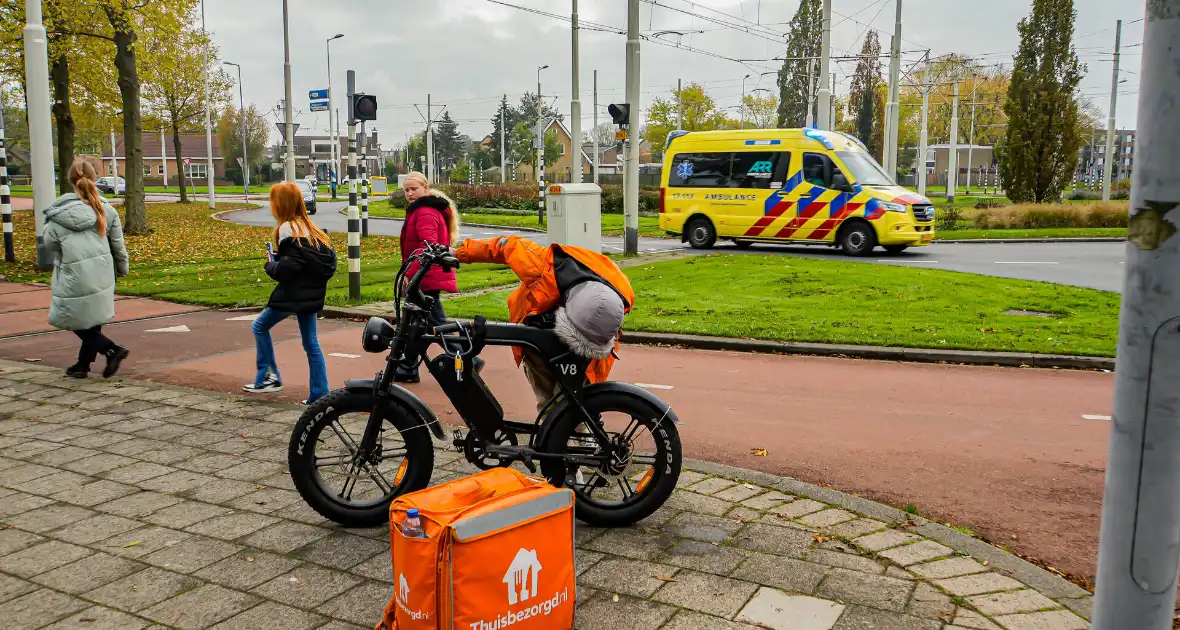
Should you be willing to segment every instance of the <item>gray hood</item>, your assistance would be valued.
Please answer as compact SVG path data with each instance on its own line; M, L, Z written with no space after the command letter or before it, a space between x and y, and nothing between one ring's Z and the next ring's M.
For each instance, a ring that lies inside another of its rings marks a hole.
M47 209L45 214L46 220L57 224L74 232L93 231L97 224L97 215L92 207L73 193L69 193L60 197Z

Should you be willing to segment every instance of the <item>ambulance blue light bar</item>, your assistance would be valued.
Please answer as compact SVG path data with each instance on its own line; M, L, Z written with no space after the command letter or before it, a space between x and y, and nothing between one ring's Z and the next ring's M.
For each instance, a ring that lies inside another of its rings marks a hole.
M774 139L776 140L746 140L745 143L746 146L768 146L779 145L781 144L781 140Z
M829 139L824 131L819 130L812 128L804 128L803 130L805 137L821 142L828 150L834 150L834 146Z
M674 139L688 134L690 132L683 130L674 130L670 131L667 137L665 147L665 151L669 148L672 141Z

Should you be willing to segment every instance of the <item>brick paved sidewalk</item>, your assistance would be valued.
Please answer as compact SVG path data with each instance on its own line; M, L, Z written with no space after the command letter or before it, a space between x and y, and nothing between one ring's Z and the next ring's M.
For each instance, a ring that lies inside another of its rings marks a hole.
M193 628L288 630L372 628L391 593L387 529L345 531L323 520L302 503L286 475L286 443L298 409L139 382L74 381L39 367L0 362L0 628L106 629ZM1089 627L1090 596L1078 587L979 541L884 506L783 478L692 462L667 506L636 528L621 530L578 529L578 629L752 630L959 629L1057 630ZM439 451L436 482L470 471L456 454Z

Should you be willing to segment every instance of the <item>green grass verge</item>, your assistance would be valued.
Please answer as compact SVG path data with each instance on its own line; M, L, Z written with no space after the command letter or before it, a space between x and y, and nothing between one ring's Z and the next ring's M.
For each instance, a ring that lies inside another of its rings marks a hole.
M464 223L490 225L517 228L538 228L536 214L526 214L480 213L480 207L461 212ZM615 214L602 214L602 234L608 236L623 236L623 216ZM666 235L659 227L659 217L639 216L639 236L650 237L660 237ZM391 208L385 203L370 205L370 216L402 219L405 215L404 210Z
M1110 292L963 273L834 260L820 260L778 255L709 255L626 268L638 296L637 305L627 319L625 330L679 333L792 341L883 346L1005 351L1102 356L1115 355L1120 295ZM506 292L492 292L481 295L446 300L447 313L458 318L482 314L501 321L507 317ZM1054 318L1005 314L1009 308L1057 314Z
M936 231L936 240L985 240L1008 239L1046 239L1069 238L1091 238L1126 237L1127 228L1039 228L1037 229L995 229L991 230L977 229L964 229Z

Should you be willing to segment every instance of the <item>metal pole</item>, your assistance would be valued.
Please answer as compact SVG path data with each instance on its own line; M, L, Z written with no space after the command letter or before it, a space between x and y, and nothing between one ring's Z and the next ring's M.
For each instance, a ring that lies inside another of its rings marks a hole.
M361 163L360 170L361 187L360 196L361 222L361 237L365 239L368 235L369 201L369 169L366 155L367 139L368 139L364 120L360 125L360 138L358 142L358 151Z
M958 118L959 96L959 85L957 81L954 85L952 108L952 116L950 122L950 130L948 164L948 175L946 193L947 203L953 203L957 186L958 166L957 162L958 140Z
M642 127L641 85L640 80L639 0L628 0L627 38L626 49L626 101L629 106L629 121L626 146L627 154L624 194L624 255L638 255L639 168L640 146L641 139L636 137Z
M837 101L835 93L836 91L836 73L831 73L831 93L832 91L830 110L830 124L833 129L835 128L837 119L836 112ZM817 97L817 111L818 109L818 95ZM817 120L818 118L818 110L817 112Z
M349 278L349 296L351 300L359 300L361 296L361 232L360 212L358 206L358 183L356 122L353 107L353 96L355 92L355 71L348 70L346 76L346 99L348 114L347 118L348 138L348 173L349 183L347 219L347 254Z
M507 180L507 171L508 165L506 157L506 131L505 127L506 123L505 114L505 108L501 107L500 115L501 137L501 183L504 184Z
M12 210L10 196L10 189L7 168L7 163L4 112L2 97L0 97L0 220L2 220L4 248L4 258L6 262L15 262L14 240L14 226L12 218Z
M110 139L112 150L111 164L112 174L116 179L119 175L117 164L117 151L116 138L113 126L110 129ZM117 194L118 191L117 178L113 188Z
M428 180L433 183L435 178L433 170L434 162L433 153L432 128L431 95L428 94L426 109L426 119L427 125L425 134L426 156L426 176ZM351 89L348 97L351 104ZM350 113L349 120L351 121L352 117Z
M822 25L820 63L820 76L827 76L830 72L832 0L823 0L822 11ZM829 110L831 98L831 94L826 85L819 90L817 97L818 113L817 128L827 130L831 129L833 121L829 116Z
M973 161L973 152L975 121L976 97L977 92L976 87L977 80L976 75L973 75L973 85L971 109L971 117L969 129L968 163L967 170L966 194L971 195L971 181L972 169L974 168Z
M26 0L26 25L23 31L25 54L27 101L27 114L30 136L30 148L38 267L44 271L53 267L53 261L43 246L44 213L55 198L56 189L54 180L53 147L51 131L47 39L46 31L42 23L42 0Z
M683 115L682 92L682 84L681 79L678 78L677 85L677 130L683 130Z
M165 138L165 131L162 127L160 131L161 145L161 160L163 180L163 185L166 189L168 185L167 172L167 160Z
M1143 39L1136 155L1130 209L1130 236L1126 249L1125 281L1120 316L1119 343L1101 522L1093 626L1094 630L1162 630L1172 627L1180 546L1180 425L1175 421L1180 399L1180 293L1175 290L1176 269L1180 266L1180 238L1175 235L1180 196L1180 120L1173 107L1180 97L1180 0L1149 1Z
M204 0L201 1L202 22L202 33L206 38L204 45L205 56L204 61L204 91L205 96L204 107L206 134L206 180L208 192L208 204L210 209L216 209L214 171L212 152L213 147L212 138L212 127L210 103L211 98L210 93L209 66L211 59L209 54L208 41L205 27Z
M577 0L572 0L572 88L571 113L572 155L571 183L582 183L583 177L580 89L579 76L580 71L579 60L579 28L578 23Z
M926 158L928 147L928 123L929 99L931 87L931 80L929 64L929 52L927 52L926 67L923 73L924 80L921 113L921 119L919 129L919 139L918 162L916 171L917 177L917 188L920 195L925 196L927 183Z
M329 182L333 200L336 200L336 187L330 184L340 181L339 137L339 126L333 127L332 113L334 109L334 97L331 85L330 54L330 41L341 38L344 34L338 34L326 40L329 105L328 113L329 133L331 139L330 146L330 165Z
M742 81L741 98L739 106L740 116L740 129L745 129L745 109L746 87L746 80L752 75L746 74Z
M537 86L538 108L536 126L536 138L534 142L536 154L536 170L538 189L538 224L543 224L545 215L545 156L544 156L546 132L542 125L543 115L543 105L540 74L542 70L548 68L548 64L537 68Z
M594 132L592 133L593 151L593 183L599 184L599 166L601 158L597 133L598 121L598 109L597 70L593 71L593 126Z
M288 4L287 0L283 0L284 66L285 100L285 128L284 132L286 153L284 172L286 181L291 182L295 181L296 172L293 137L292 88L289 43L289 33Z
M887 157L887 173L891 179L896 177L897 165L897 156L899 145L899 127L901 67L902 22L903 0L896 0L895 30L892 39L890 69L889 89L888 94L889 101L886 108L886 137L885 141Z
M246 120L244 101L244 93L241 78L241 70L240 65L234 64L237 68L240 97L240 128L243 152L241 169L242 173L245 199L248 201L250 175L247 141Z
M813 69L813 61L809 60L807 64L808 82L808 101L805 119L805 127L813 127L815 120L815 110L813 107L814 104L811 99L811 95L815 93L816 89L816 78L812 71ZM743 113L745 106L743 97Z
M1109 202L1111 197L1111 185L1114 156L1115 125L1116 119L1117 97L1119 81L1119 67L1122 20L1118 20L1116 24L1116 34L1113 61L1112 82L1108 119L1103 178L1102 197L1103 202Z

